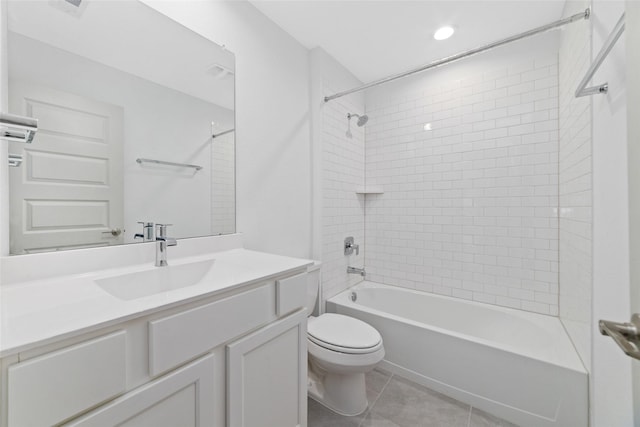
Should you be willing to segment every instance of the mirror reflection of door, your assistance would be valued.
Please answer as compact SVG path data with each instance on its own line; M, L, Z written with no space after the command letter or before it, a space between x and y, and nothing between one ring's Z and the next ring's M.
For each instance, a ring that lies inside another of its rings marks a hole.
M12 113L39 118L39 131L32 144L10 143L10 153L22 155L25 159L21 166L10 168L11 253L15 254L119 244L123 243L123 182L122 178L123 136L123 108L56 90L13 81L10 86L10 108Z

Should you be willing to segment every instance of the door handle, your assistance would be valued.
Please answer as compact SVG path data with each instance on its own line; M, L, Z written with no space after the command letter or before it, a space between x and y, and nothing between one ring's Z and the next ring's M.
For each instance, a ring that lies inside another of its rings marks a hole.
M633 358L640 360L640 314L636 313L632 315L631 323L620 323L604 320L599 320L599 329L602 335L610 336L623 351L624 353Z
M108 231L102 232L102 234L109 234L114 237L117 237L121 235L123 230L120 228L115 228Z

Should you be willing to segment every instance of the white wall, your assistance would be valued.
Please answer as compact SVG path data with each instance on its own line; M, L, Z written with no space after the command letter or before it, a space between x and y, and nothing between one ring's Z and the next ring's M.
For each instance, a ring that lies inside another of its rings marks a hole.
M576 98L574 94L578 84L585 74L591 63L591 21L580 21L566 27L561 34L559 57L559 151L559 204L560 208L559 231L560 317L580 356L587 369L591 368L592 237L592 180L591 97ZM566 3L563 16L569 16L590 7L590 1L571 1Z
M314 240L315 252L323 262L322 269L323 298L328 298L362 280L360 276L346 273L347 266L363 268L365 259L364 210L364 195L356 195L356 188L365 186L364 128L357 127L355 118L351 120L352 138L346 138L347 113L364 114L364 95L354 94L326 103L322 100L326 96L362 84L341 65L319 47L310 51L310 61L312 72L312 86L311 106L314 118L314 136L313 140L315 157L313 161L315 186L314 209L322 213L315 221L319 233ZM360 244L360 255L344 256L344 239L348 236L353 236L356 244Z
M592 356L591 382L592 402L592 427L633 426L631 378L631 361L615 344L610 338L600 335L597 324L598 318L624 322L629 321L629 235L627 163L626 110L625 40L627 36L623 35L593 78L592 84L609 83L609 93L592 97L593 118L593 281ZM600 0L594 0L591 20L593 38L592 53L594 57L599 51L624 10L624 2Z
M558 152L558 109L557 44L555 33L459 62L446 68L373 89L367 95L367 111L371 119L366 128L366 183L382 185L385 194L369 197L366 202L367 266L372 280L384 283L552 315L558 314L557 178ZM424 131L425 123L430 123L433 130Z
M309 257L311 252L311 194L309 84L308 51L246 1L176 1L144 0L151 6L195 31L234 52L236 57L237 231L244 233L246 247L291 256Z

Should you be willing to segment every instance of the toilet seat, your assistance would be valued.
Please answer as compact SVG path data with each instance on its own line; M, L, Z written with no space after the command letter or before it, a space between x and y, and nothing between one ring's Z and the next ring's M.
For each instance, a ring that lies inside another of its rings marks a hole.
M310 318L308 324L308 339L315 344L328 350L349 354L364 354L376 352L382 347L382 338L377 330L363 321L351 317L333 313L327 313L315 318Z

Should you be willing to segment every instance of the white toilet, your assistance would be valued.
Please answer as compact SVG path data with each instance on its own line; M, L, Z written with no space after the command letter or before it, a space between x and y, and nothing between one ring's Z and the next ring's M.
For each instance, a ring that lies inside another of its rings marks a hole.
M328 313L315 317L311 315L318 299L320 285L319 270L309 273L308 300L309 313L307 333L309 372L309 396L333 411L342 415L352 416L362 413L368 406L365 382L365 373L371 371L383 358L385 354L381 336L377 330L363 321L344 315Z

